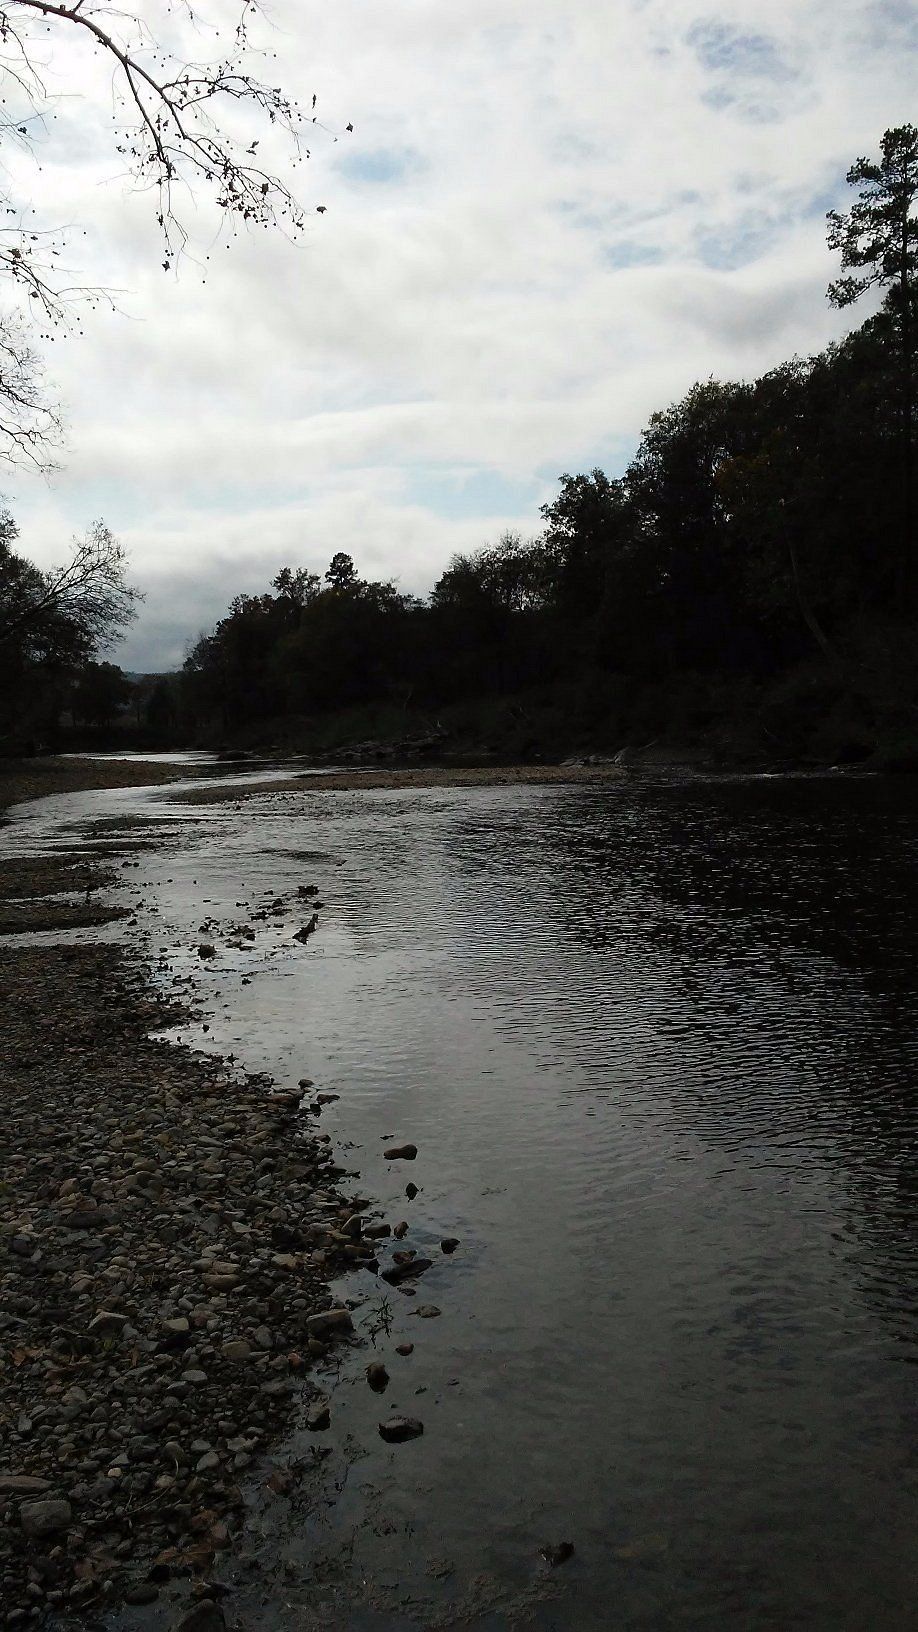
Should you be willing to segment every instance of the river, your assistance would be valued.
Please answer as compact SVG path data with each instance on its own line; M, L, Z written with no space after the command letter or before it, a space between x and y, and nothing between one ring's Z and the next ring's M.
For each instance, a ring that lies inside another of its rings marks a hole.
M267 1508L251 1550L272 1563L272 1594L236 1570L236 1604L247 1628L342 1626L368 1632L432 1625L593 1632L696 1628L890 1632L916 1625L916 1105L918 1101L918 788L906 781L806 777L622 782L603 786L287 793L284 787L218 805L182 804L174 788L68 795L21 808L0 843L19 849L105 837L107 821L167 841L138 851L123 888L139 920L101 932L140 945L164 986L194 977L202 1018L179 1035L288 1085L306 1075L330 1095L321 1124L352 1176L344 1186L411 1225L406 1241L435 1260L412 1299L364 1272L339 1284L392 1377L384 1408L364 1382L365 1350L350 1355L332 1376L332 1424L310 1502L281 1518ZM301 882L320 886L320 929L303 947L289 917L260 921L255 943L229 948L227 926ZM423 1419L422 1439L386 1446L375 1426L392 1408ZM392 1139L418 1145L411 1165L383 1159ZM539 1554L565 1540L574 1555L554 1569ZM300 1435L290 1451L311 1455L316 1437ZM202 937L218 947L211 962L196 957Z

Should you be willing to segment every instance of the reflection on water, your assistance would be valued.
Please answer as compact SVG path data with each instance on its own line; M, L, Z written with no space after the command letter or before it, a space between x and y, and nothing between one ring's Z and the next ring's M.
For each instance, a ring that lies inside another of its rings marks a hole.
M323 1123L360 1177L351 1186L411 1223L408 1242L436 1259L413 1301L364 1274L341 1289L361 1307L393 1379L384 1407L363 1382L363 1354L337 1377L323 1500L269 1537L285 1583L266 1608L240 1575L238 1601L250 1626L304 1627L317 1596L352 1605L339 1624L370 1629L459 1623L479 1628L713 1628L904 1629L914 1625L915 1139L918 824L913 790L881 782L764 781L261 796L241 806L181 808L168 794L107 796L119 814L156 811L181 824L177 850L141 852L134 878L151 911L151 940L178 973L193 966L199 916L238 918L237 903L316 879L326 902L321 930L305 950L292 941L293 923L266 926L251 951L225 949L199 976L212 1032L187 1036L287 1081L305 1074L339 1096ZM391 1409L424 1418L424 1439L390 1448L375 1425ZM413 1139L420 1154L408 1173L381 1159L386 1138ZM571 1539L576 1556L554 1573L538 1559L541 1545ZM441 1318L418 1320L416 1303L438 1304ZM437 1246L446 1234L463 1242L450 1259ZM406 1176L422 1188L409 1204Z

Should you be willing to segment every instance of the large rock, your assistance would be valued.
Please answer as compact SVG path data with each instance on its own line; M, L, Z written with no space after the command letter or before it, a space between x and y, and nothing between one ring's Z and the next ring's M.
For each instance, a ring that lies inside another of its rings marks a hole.
M424 1433L423 1423L418 1419L401 1416L394 1416L378 1425L380 1436L388 1443L400 1443L420 1436Z
M431 1266L433 1260L417 1257L404 1262L396 1263L381 1272L381 1278L389 1284L397 1285L406 1280L421 1275Z
M72 1514L70 1503L63 1499L50 1498L23 1503L20 1509L20 1521L23 1532L28 1536L38 1537L54 1533L67 1528L71 1522Z
M353 1328L353 1321L350 1311L345 1308L337 1308L309 1316L306 1323L307 1331L310 1335L320 1338L350 1332Z

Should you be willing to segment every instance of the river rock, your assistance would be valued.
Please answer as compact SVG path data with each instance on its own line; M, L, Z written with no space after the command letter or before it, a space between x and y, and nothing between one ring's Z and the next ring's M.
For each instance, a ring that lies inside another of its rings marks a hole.
M406 1261L396 1263L381 1272L381 1278L391 1285L398 1285L405 1280L416 1277L424 1273L432 1264L432 1260L418 1257L414 1257Z
M410 1341L396 1345L395 1352L401 1356L406 1357L410 1355L414 1349L414 1344Z
M441 1251L445 1254L450 1255L454 1253L460 1244L459 1238L443 1238L440 1243Z
M383 1152L385 1159L390 1160L405 1160L412 1161L416 1159L418 1152L417 1146L411 1143L406 1143L402 1145L392 1146Z
M306 1328L308 1333L321 1339L323 1336L336 1335L353 1331L353 1321L350 1311L345 1308L336 1308L307 1317Z
M380 1422L378 1426L379 1434L384 1441L391 1443L400 1443L421 1436L424 1431L423 1423L418 1419L401 1416L394 1416L384 1422Z
M388 1372L384 1364L377 1361L369 1364L366 1369L366 1376L369 1386L376 1392L384 1392L390 1380Z
M213 1598L202 1598L189 1608L183 1609L174 1621L172 1627L172 1632L224 1632L226 1624L224 1613L221 1607Z
M306 1427L311 1432L320 1432L328 1429L330 1425L330 1411L328 1402L322 1399L309 1408L306 1419Z
M67 1528L71 1522L72 1514L70 1503L63 1499L51 1498L23 1503L20 1508L20 1522L23 1532L29 1537L38 1537L54 1533Z
M553 1544L546 1544L540 1548L541 1555L552 1568L557 1567L571 1558L575 1551L574 1545L569 1540Z

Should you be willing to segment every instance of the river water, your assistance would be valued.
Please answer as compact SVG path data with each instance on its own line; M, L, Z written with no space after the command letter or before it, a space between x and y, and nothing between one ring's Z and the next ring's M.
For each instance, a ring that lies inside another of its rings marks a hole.
M70 842L107 817L169 839L123 875L139 924L105 931L140 941L165 984L194 975L203 1018L180 1035L288 1084L306 1075L332 1095L321 1124L353 1176L345 1186L410 1224L408 1243L435 1260L412 1299L362 1271L339 1286L393 1377L384 1405L365 1385L363 1350L332 1375L332 1427L314 1496L281 1519L266 1510L259 1547L274 1573L235 1581L243 1623L254 1628L467 1626L479 1629L809 1629L813 1632L887 1632L916 1626L916 1105L918 1101L918 787L875 779L759 779L495 788L264 794L217 805L182 805L171 788L73 795L24 808L0 840L7 849ZM292 939L299 919L268 918L247 950L227 947L228 923L299 883L321 889L320 928L305 947ZM422 1418L424 1437L394 1448L381 1442L375 1424L393 1409ZM394 1139L419 1146L414 1164L387 1163L381 1152ZM211 918L217 958L198 962L199 924ZM570 1540L575 1554L553 1570L539 1549ZM307 1456L316 1439L302 1434L290 1448Z

